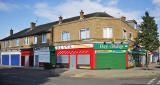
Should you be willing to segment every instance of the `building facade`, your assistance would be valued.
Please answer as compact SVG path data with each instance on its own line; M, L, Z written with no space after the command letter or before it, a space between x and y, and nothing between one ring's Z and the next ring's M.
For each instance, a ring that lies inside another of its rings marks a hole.
M137 35L137 31L135 27L136 23L135 21L126 21L125 17L117 18L115 18L111 16L104 12L97 12L89 14L84 15L84 13L81 9L80 16L72 17L64 20L62 16L60 16L58 21L53 22L37 26L35 26L35 23L31 23L31 24L30 28L28 28L17 33L13 34L13 30L10 31L10 36L5 38L1 40L1 47L2 53L8 51L16 50L20 52L21 52L20 58L21 62L21 66L26 66L24 65L33 66L38 66L42 63L50 63L54 64L58 66L66 66L70 68L74 69L81 65L90 66L90 68L96 68L96 58L100 56L96 56L96 50L94 47L95 43L102 43L104 44L113 43L111 44L118 43L130 45L128 44L133 43L134 39ZM27 64L25 60L30 60ZM129 50L129 45L128 48L122 50ZM2 57L2 61L3 63L3 59ZM112 49L107 49L110 50ZM129 51L125 52L126 53ZM126 60L126 55L125 58Z

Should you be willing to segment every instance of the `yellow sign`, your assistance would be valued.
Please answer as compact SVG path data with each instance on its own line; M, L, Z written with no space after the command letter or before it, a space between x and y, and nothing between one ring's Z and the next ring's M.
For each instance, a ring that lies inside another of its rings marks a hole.
M90 48L94 46L91 45L73 45L73 48Z

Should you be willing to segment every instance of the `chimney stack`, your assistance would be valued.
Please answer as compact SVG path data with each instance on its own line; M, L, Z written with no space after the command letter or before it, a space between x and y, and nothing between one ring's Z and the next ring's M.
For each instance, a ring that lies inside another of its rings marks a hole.
M13 35L13 31L11 27L10 32L10 36L12 36Z
M126 21L126 17L124 16L123 16L120 18L124 21Z
M59 18L59 24L63 23L62 22L63 17L61 15Z
M31 21L30 27L31 29L35 28L36 23L32 22Z
M80 12L80 19L83 19L84 17L84 13L82 9Z

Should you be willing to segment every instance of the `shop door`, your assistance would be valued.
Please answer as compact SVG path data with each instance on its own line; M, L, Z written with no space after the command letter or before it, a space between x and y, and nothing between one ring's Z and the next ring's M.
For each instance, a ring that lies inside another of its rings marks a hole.
M29 66L34 66L34 57L33 56L29 56Z
M21 66L25 66L25 56L21 56Z
M76 69L76 55L70 55L70 69Z
M38 55L35 55L35 66L38 67L39 65L39 59Z
M2 65L9 65L9 55L2 55Z
M29 55L26 55L25 58L25 67L29 67Z
M11 65L18 66L20 65L20 55L11 55Z

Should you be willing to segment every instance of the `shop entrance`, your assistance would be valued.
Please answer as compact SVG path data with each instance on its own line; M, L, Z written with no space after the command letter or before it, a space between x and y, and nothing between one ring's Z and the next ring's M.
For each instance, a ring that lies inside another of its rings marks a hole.
M76 55L70 55L70 69L76 69Z

